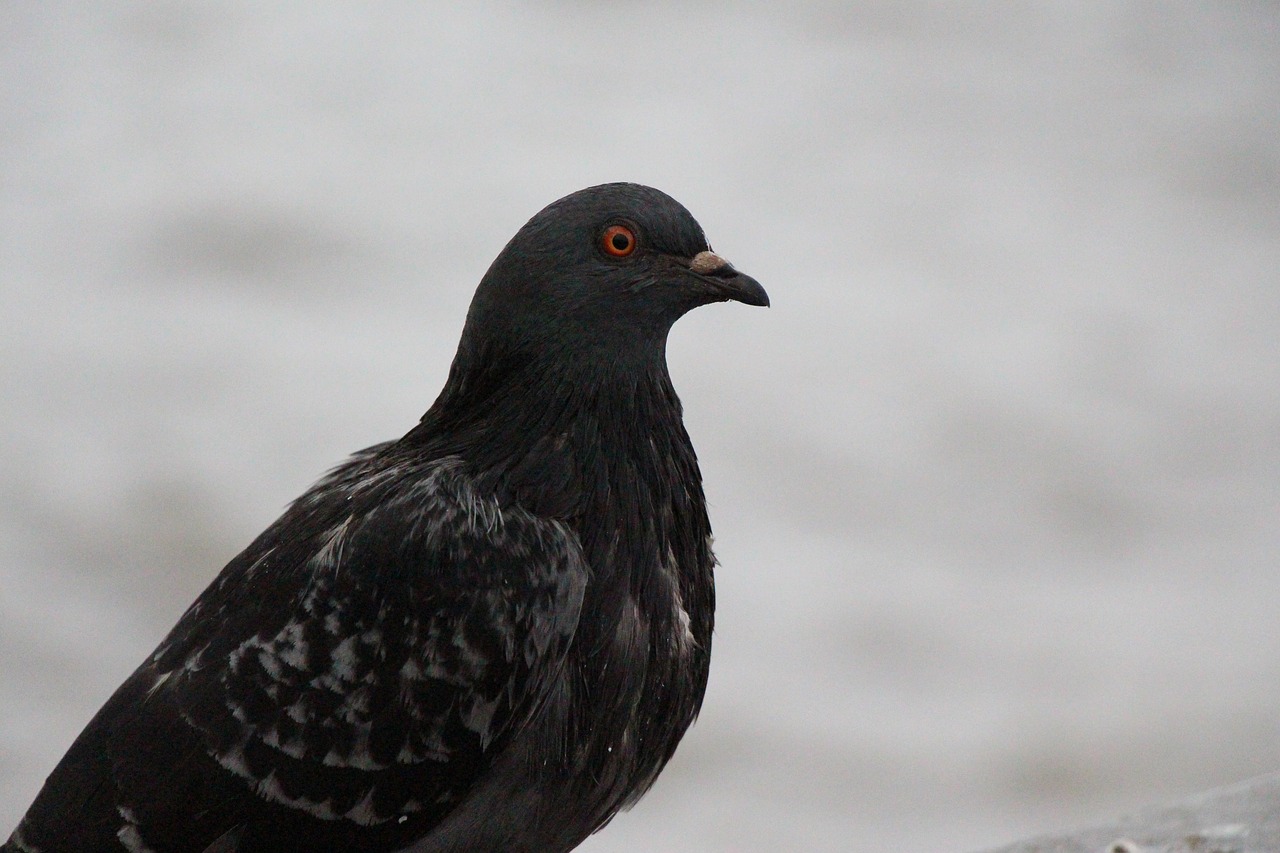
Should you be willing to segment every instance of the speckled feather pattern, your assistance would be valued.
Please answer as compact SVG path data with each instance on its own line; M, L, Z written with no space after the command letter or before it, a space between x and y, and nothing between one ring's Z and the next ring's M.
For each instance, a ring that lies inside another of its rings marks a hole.
M102 789L120 820L76 842L88 850L112 834L128 849L187 850L193 806L214 826L314 820L328 843L344 843L342 829L385 827L388 845L412 839L415 826L437 821L465 795L486 752L502 745L537 709L563 663L577 620L588 571L575 535L563 525L477 497L454 459L413 466L369 452L359 455L311 491L230 565L92 723L86 747L106 747L116 790ZM203 781L179 802L161 796L175 779L163 770L195 762ZM199 809L216 791L240 786L252 795L224 813ZM269 835L241 840L242 849L296 849ZM50 801L44 810L95 807L96 802ZM30 849L47 849L38 833L26 825L23 834ZM171 735L140 744L141 732ZM79 757L73 747L67 770L74 771Z
M670 197L636 185L608 185L573 194L533 218L496 260L477 291L447 385L421 422L403 437L358 453L315 485L224 569L76 739L3 851L128 851L132 853L283 853L411 850L420 853L550 853L570 850L649 789L699 711L708 678L714 607L712 543L698 467L665 366L665 331L687 309L725 298L767 304L760 286L723 263L706 276L689 265L709 249L696 222ZM636 231L637 255L621 263L601 256L592 242L603 227L619 222Z

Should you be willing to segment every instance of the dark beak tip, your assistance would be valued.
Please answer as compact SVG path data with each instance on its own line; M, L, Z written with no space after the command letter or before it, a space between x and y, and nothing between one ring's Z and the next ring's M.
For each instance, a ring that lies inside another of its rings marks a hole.
M738 272L733 282L734 299L744 304L759 307L770 307L770 299L767 293L759 282L750 276Z
M689 270L708 284L707 297L710 301L735 301L748 305L762 307L770 307L770 299L761 284L751 276L739 271L723 258L708 250L694 256L690 263Z

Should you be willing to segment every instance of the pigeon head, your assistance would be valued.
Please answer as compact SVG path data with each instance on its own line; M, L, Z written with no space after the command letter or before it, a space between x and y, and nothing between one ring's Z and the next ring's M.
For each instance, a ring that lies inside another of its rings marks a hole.
M492 357L495 352L541 362L630 369L662 358L670 326L688 310L708 303L729 300L766 307L769 299L760 284L711 251L701 227L681 204L658 190L636 184L616 183L587 188L554 202L535 215L504 248L481 281L470 308L459 351L459 360Z

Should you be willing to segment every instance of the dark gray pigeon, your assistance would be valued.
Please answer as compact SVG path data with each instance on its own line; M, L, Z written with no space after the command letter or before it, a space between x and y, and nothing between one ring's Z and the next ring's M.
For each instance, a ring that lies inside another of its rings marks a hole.
M475 294L447 383L434 405L405 437L360 451L307 492L221 572L153 653L116 692L72 745L5 846L4 853L316 853L374 851L546 853L571 850L648 790L699 711L707 681L714 609L712 540L698 468L665 363L665 341L672 323L692 308L719 300L768 305L764 289L711 251L700 227L684 207L656 189L621 183L588 188L553 203L527 223L494 261Z

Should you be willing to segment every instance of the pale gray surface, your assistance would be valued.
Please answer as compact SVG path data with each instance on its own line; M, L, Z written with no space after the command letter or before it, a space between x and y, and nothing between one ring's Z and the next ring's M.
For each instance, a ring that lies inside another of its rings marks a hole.
M669 357L704 468L722 563L717 645L706 712L653 793L584 851L956 850L981 848L1280 768L1280 52L1275 4L572 4L247 4L202 2L0 4L0 687L0 833L8 829L81 726L224 563L315 477L347 452L407 430L442 384L472 288L505 240L543 204L582 185L627 178L661 186L693 209L719 251L769 287L772 310L716 305L681 321Z
M1014 844L989 853L1273 853L1280 848L1280 775L1274 774L1190 797L1180 802L1148 808L1114 823L1060 835L1046 836Z

